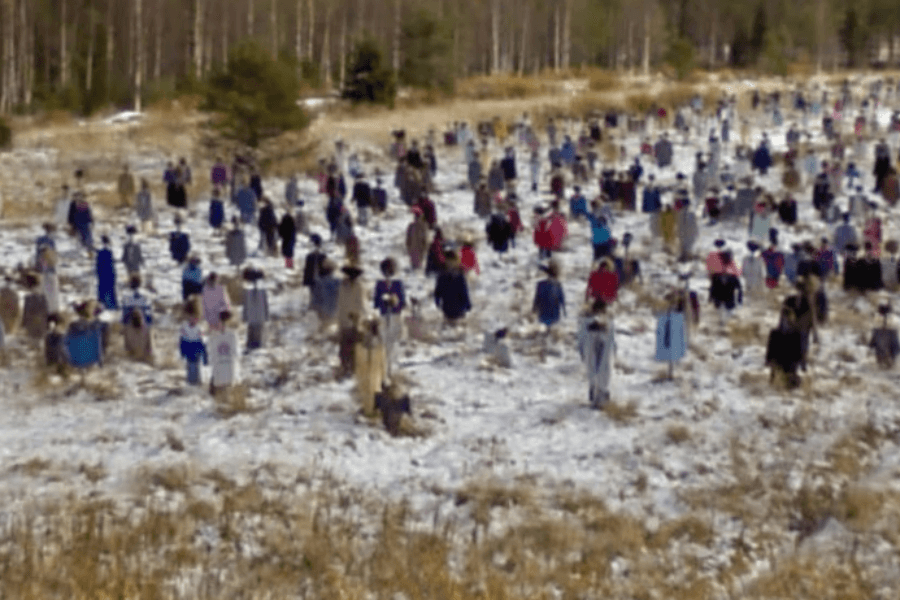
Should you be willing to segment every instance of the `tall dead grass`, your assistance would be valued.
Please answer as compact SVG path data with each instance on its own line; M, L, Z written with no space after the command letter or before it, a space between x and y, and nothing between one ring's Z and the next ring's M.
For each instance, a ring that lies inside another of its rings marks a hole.
M468 482L457 492L452 506L440 501L432 516L411 510L408 502L391 503L327 481L314 485L312 479L280 480L278 469L260 467L251 479L239 484L220 472L196 474L187 467L174 466L140 472L140 500L128 506L101 499L59 501L5 514L0 526L0 598L254 598L258 597L459 599L610 598L812 597L802 592L823 589L822 597L867 598L878 575L860 555L853 570L840 570L842 556L827 553L802 559L788 558L751 583L741 581L767 555L761 531L771 524L771 514L756 509L741 513L746 527L720 560L708 561L711 552L722 556L722 535L706 512L707 501L695 513L654 523L610 509L604 501L586 492L546 492L526 482L507 484L494 480ZM826 510L854 519L861 536L886 508L887 498L856 489L833 500L805 494L810 519ZM747 481L726 497L750 504L760 501L759 486ZM831 575L842 582L842 594L833 594L823 587ZM193 495L194 486L214 487L215 497ZM750 478L746 465L737 470Z

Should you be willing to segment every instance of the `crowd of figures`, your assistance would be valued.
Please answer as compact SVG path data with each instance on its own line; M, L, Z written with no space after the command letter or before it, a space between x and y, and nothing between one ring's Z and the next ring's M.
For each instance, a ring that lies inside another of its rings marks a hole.
M768 340L765 361L782 385L796 386L809 361L810 344L821 340L829 319L829 289L838 286L850 295L898 289L898 241L884 238L883 229L900 197L894 155L900 148L900 113L893 111L888 124L877 118L900 100L900 89L880 80L867 89L801 90L751 95L749 109L739 111L737 98L724 96L711 108L697 98L670 115L661 108L639 116L594 113L582 120L550 119L538 126L526 114L514 122L451 123L439 143L435 131L408 143L405 131L395 131L388 153L395 166L391 189L384 188L385 172L375 167L368 177L360 158L341 140L313 174L315 189L295 175L286 182L281 202L265 192L261 172L251 159L237 155L231 165L217 159L209 171L208 196L189 198L195 183L186 159L168 165L159 182L165 190L165 206L156 206L148 179L137 180L125 165L118 178L117 222L128 221L122 246L115 252L108 234L94 242L94 216L81 171L76 171L35 243L34 260L9 273L0 295L0 340L17 330L42 345L46 367L62 373L103 363L110 336L120 330L129 357L152 364L154 313L180 302L179 347L189 384L201 384L201 364L210 364L209 386L213 393L240 382L241 354L233 300L242 307L240 318L246 325L245 353L264 347L270 300L264 270L248 263L248 257L281 258L285 269L292 270L298 239L307 250L299 275L309 310L336 342L339 377L355 376L361 409L369 415L381 411L390 430L397 431L400 413L409 411L409 400L392 381L398 345L428 339L420 299L408 297L402 273L433 276L432 300L449 328L457 328L473 308L468 285L481 273L474 234L445 238L437 204L438 157L463 173L473 200L471 217L502 265L517 244L534 245L534 262L544 275L535 287L531 307L534 318L550 333L567 316L560 251L572 251L570 231L585 231L593 266L584 284L575 339L589 375L589 401L599 409L609 400L616 345L614 314L637 309L620 305L620 289L643 281L645 268L631 251L635 235L616 224L630 213L644 213L650 237L644 252L665 252L666 269L683 274L684 284L668 286L657 304L656 360L672 365L688 353L690 335L700 322L701 301L690 287L690 271L705 267L714 319L723 327L738 305L779 294L784 296ZM410 214L405 231L405 263L386 255L371 286L363 266L359 228L374 227L389 210L390 198ZM58 274L68 268L57 253L57 234L65 228L83 249L95 265L97 297L73 302L74 318L61 300ZM181 270L181 298L156 297L140 239L165 237L174 268ZM226 260L205 273L184 224L188 209L202 210ZM871 343L880 365L890 367L900 350L896 330L888 327L889 298L879 302L883 322L872 330ZM484 350L501 366L513 365L505 328L485 334ZM800 221L807 212L822 221L829 235L803 240ZM782 141L765 134L750 148L751 126L778 129L790 122ZM703 227L719 237L702 263L696 246ZM696 151L690 175L679 169L678 150L690 142ZM329 231L313 232L311 211L321 211ZM639 140L635 157L616 143L630 136ZM171 212L173 231L157 233L162 212ZM245 282L234 300L234 279L222 276L230 268ZM336 246L343 250L343 266L325 250ZM811 188L809 206L797 194Z

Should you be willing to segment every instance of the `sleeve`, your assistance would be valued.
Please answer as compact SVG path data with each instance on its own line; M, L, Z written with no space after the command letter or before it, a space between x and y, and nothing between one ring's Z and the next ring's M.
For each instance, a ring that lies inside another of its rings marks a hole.
M398 281L398 285L396 287L396 291L398 299L398 305L396 309L398 312L404 310L406 307L405 289L403 283Z
M383 305L382 294L380 288L379 282L376 282L373 294L373 304L374 308L380 312L382 312Z
M443 284L444 280L442 276L439 276L435 286L433 297L436 305L439 309L442 304L443 288Z

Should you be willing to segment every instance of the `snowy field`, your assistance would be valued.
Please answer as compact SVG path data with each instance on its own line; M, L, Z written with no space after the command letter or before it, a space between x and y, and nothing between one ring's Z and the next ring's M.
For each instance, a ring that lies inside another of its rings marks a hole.
M767 331L776 325L780 300L790 292L785 284L764 298L746 300L724 327L706 301L707 283L702 261L718 237L724 238L740 263L746 253L746 224L707 225L697 214L701 226L690 286L701 298L701 324L671 381L664 379L666 365L654 361L656 318L648 300L679 284L681 268L650 235L646 215L617 212L613 235L634 234L632 255L642 259L643 282L621 292L614 314L618 348L613 373L611 411L601 412L588 408L586 376L577 352L575 329L591 263L590 226L571 221L567 249L559 254L568 304L557 334L545 342L539 324L529 317L534 285L542 277L528 230L502 260L486 244L483 223L474 216L461 148L439 148L434 200L446 238L474 233L482 272L471 284L473 310L462 329L445 329L431 298L433 279L403 271L409 295L422 299L435 343L403 342L396 367L409 385L417 436L391 438L380 424L359 416L351 380L334 381L337 346L317 332L298 270L285 270L281 259L253 253L249 262L265 269L272 308L266 347L242 358L247 406L226 415L205 388L185 388L183 364L177 356L181 271L169 257L165 235L173 229L171 212L157 193L158 234L139 236L153 285L155 366L134 364L119 356L85 378L63 381L35 375L36 350L20 335L10 337L0 385L3 418L0 422L0 526L35 507L65 498L108 499L126 509L152 499L175 506L191 497L217 502L216 473L241 486L253 481L264 489L296 489L298 496L324 486L390 502L407 501L416 521L477 522L473 503L459 500L473 486L528 487L538 504L563 490L599 498L611 513L636 517L649 532L688 516L700 519L712 532L705 544L675 543L667 552L699 561L699 572L713 574L735 567L738 555L752 557L740 570L741 587L813 547L813 553L842 558L851 546L871 586L872 598L889 598L900 586L897 533L900 511L900 412L897 371L879 369L866 346L870 329L878 323L875 298L849 297L833 282L828 289L834 319L821 331L803 387L791 392L772 389L763 363ZM404 233L410 214L391 186L389 211L357 230L370 291L383 258L394 255L405 268ZM95 295L93 264L66 233L58 236L64 304ZM204 270L234 275L225 258L223 239L212 235L206 221L205 189L200 185L186 227ZM675 134L675 165L661 171L644 158L644 170L664 186L674 184L677 171L692 175L695 152L707 150L708 124L696 123L688 140ZM0 246L6 268L31 261L43 214L26 223L0 224ZM798 226L780 228L781 246L832 234L810 206L811 181L795 194L801 211ZM766 131L776 154L785 150L784 134L793 120L790 111L781 127L760 112L751 116L747 144L754 148ZM508 326L513 369L495 367L481 351L483 333ZM327 238L323 199L314 180L300 181L313 229ZM118 257L131 213L107 211L94 234L109 233ZM158 182L169 155L136 149L135 174ZM348 138L350 149L378 156L363 168L394 172L385 150ZM856 149L865 189L872 189L873 139ZM501 506L493 511L488 532L502 532L522 515ZM519 182L522 219L547 196ZM640 136L620 129L614 136L627 149L623 170L639 152ZM797 497L810 491L824 495L826 509L805 514ZM820 158L828 153L819 117L810 117L808 130ZM864 493L880 499L862 522L850 503ZM881 208L886 240L899 235L897 211ZM755 181L780 198L781 167ZM282 212L284 180L264 179L264 187ZM723 150L723 163L734 167L734 141ZM181 473L183 487L165 486L166 474ZM325 251L341 265L344 252L328 242ZM527 150L518 147L519 173L527 173ZM195 180L205 179L209 165L194 165ZM257 248L257 229L248 228L248 247ZM300 237L297 252L299 263L310 245ZM204 533L209 544L224 543L214 531ZM134 119L131 114L105 121L111 126ZM730 598L742 588L714 588ZM877 113L883 131L889 108ZM849 135L853 124L847 118L840 125ZM662 126L649 123L654 141ZM598 193L596 181L587 190L589 199Z

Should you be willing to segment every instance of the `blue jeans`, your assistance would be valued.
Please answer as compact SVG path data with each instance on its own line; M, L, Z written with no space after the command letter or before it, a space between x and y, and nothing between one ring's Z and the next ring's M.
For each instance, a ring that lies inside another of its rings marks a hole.
M187 361L186 365L187 377L187 383L190 385L200 385L200 361Z

